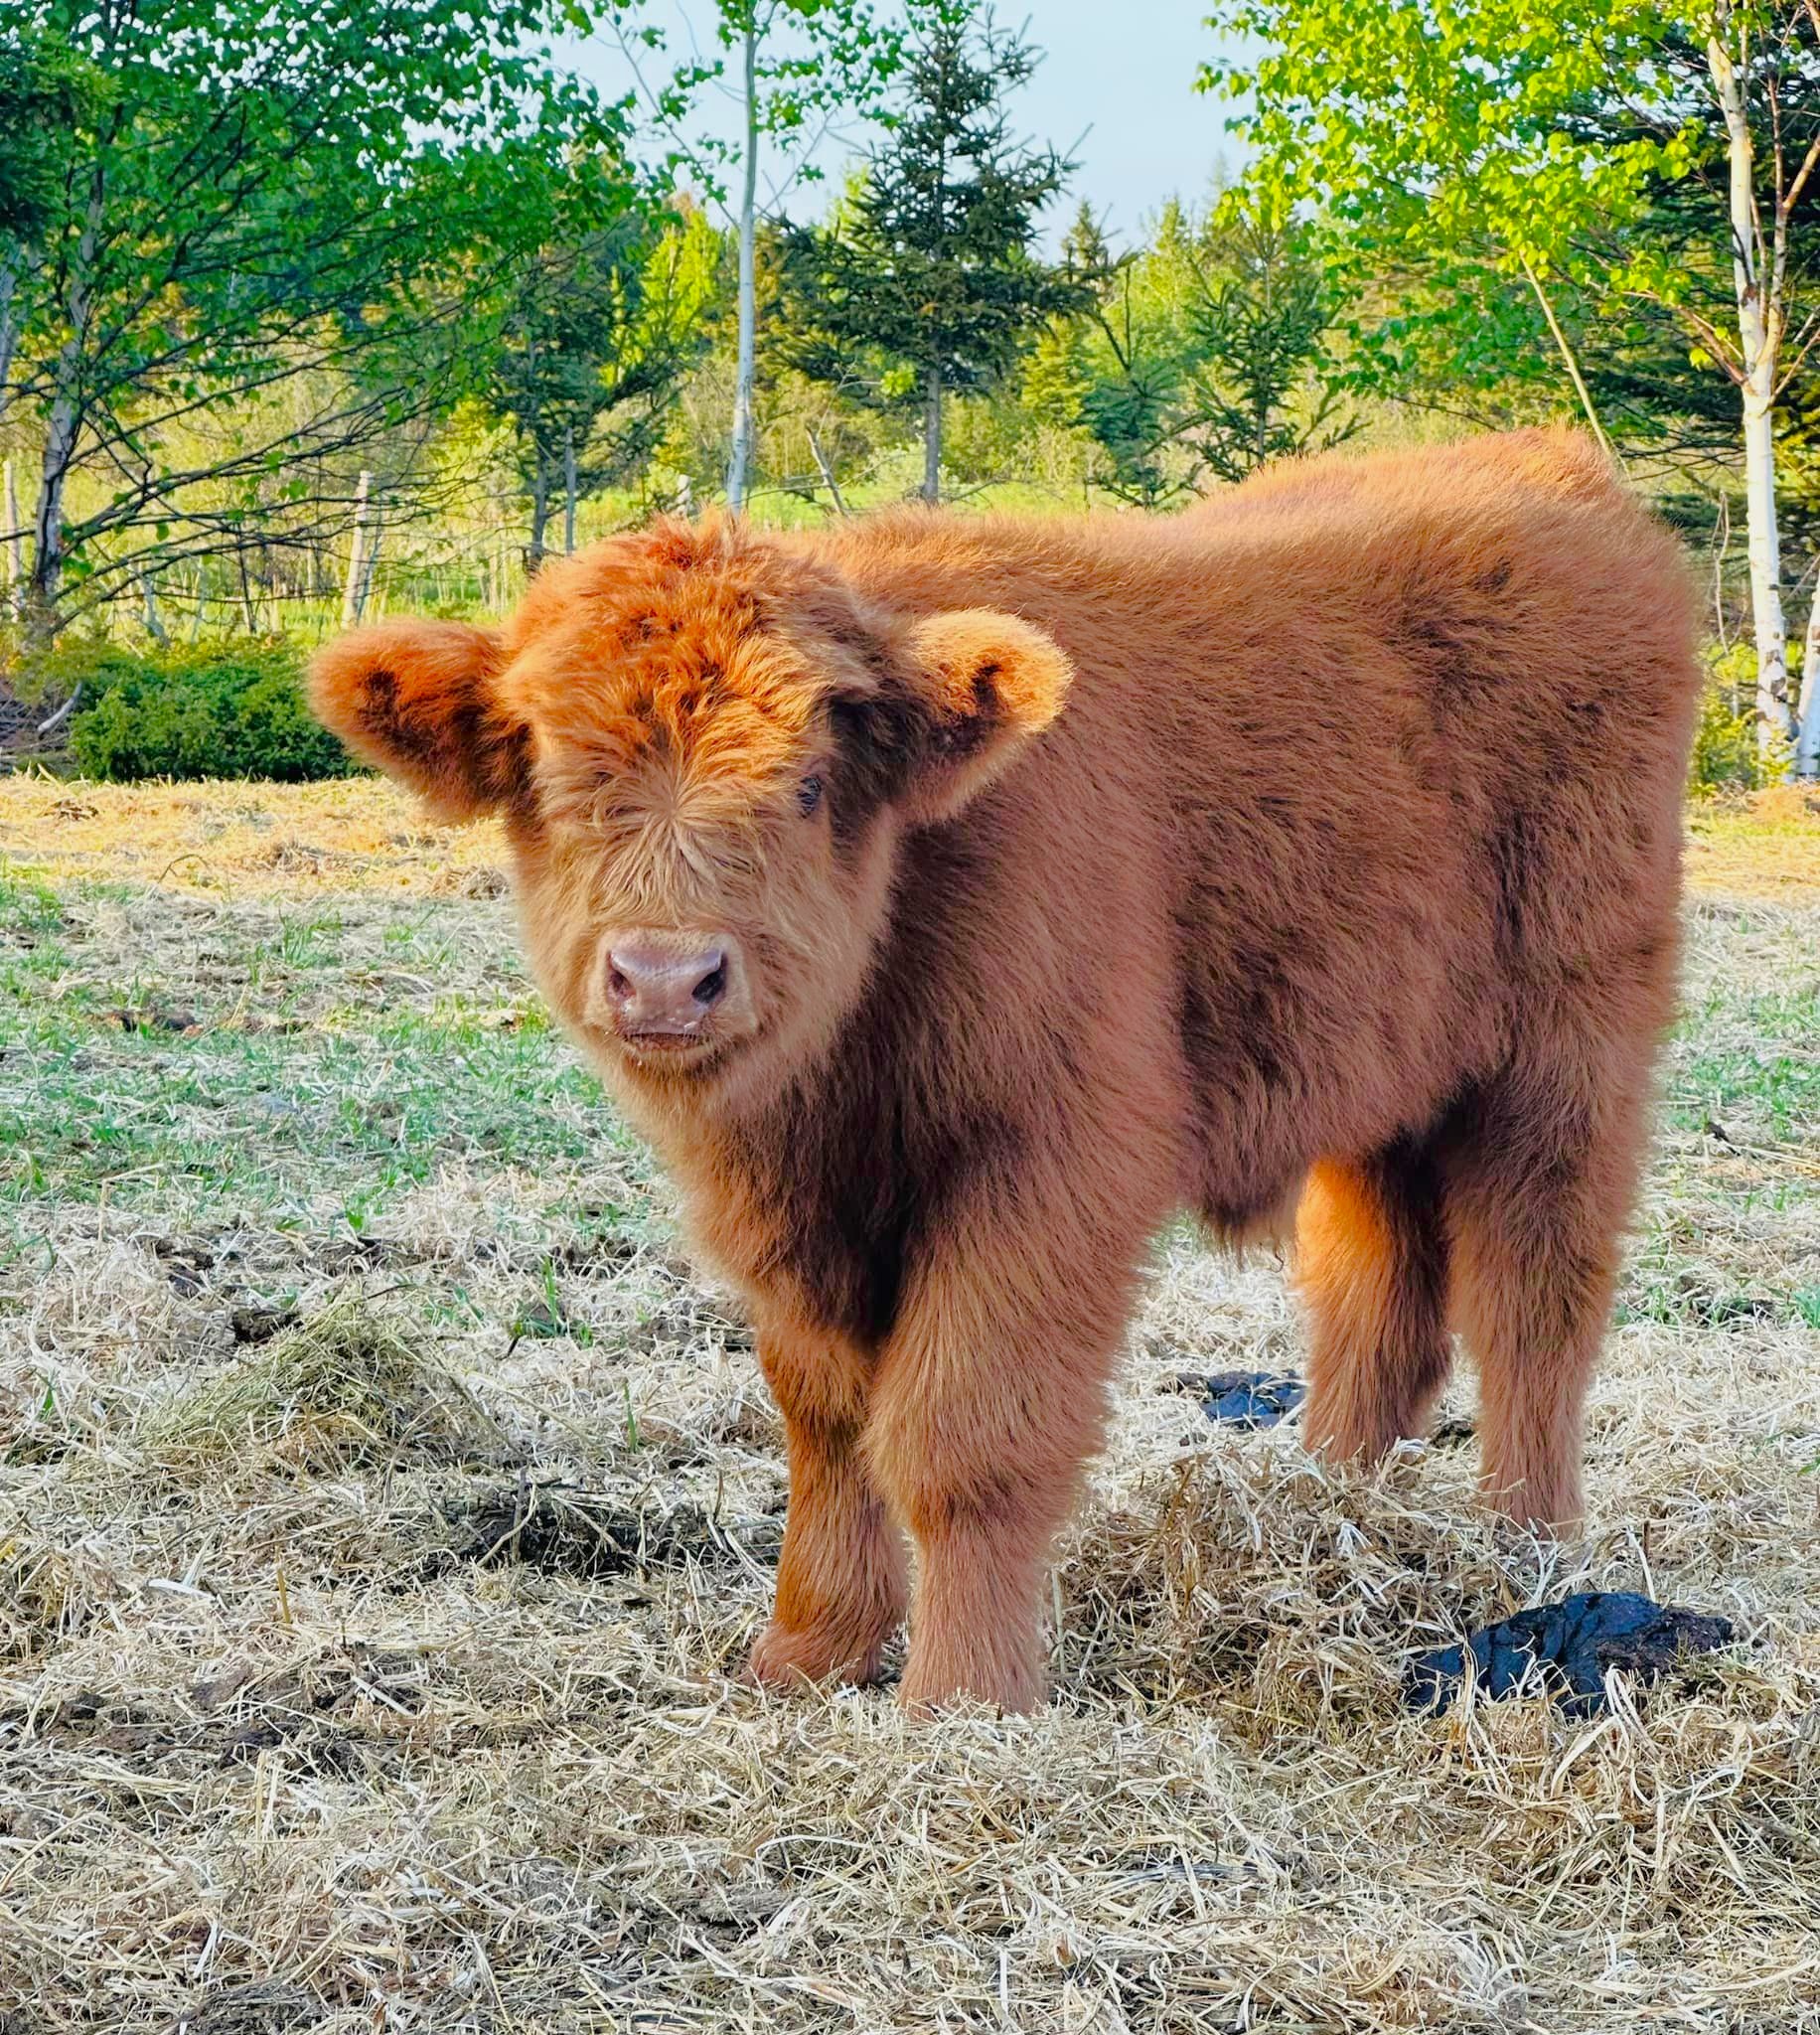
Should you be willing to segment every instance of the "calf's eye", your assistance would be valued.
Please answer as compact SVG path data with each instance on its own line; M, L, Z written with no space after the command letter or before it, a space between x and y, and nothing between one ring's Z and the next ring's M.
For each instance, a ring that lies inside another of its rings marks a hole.
M798 786L796 797L800 812L806 817L813 815L821 803L824 789L822 778L813 774L804 778Z

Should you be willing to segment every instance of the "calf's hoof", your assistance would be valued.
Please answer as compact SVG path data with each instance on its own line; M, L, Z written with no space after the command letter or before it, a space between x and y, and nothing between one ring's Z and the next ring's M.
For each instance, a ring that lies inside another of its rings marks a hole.
M883 1638L867 1641L810 1630L791 1630L773 1618L759 1634L750 1650L741 1677L750 1685L781 1690L833 1682L867 1686L878 1679Z
M914 1645L898 1694L899 1705L912 1717L927 1718L964 1703L982 1703L1006 1715L1030 1713L1043 1706L1049 1693L1046 1673L1032 1661L999 1659L960 1660L942 1657L919 1659Z

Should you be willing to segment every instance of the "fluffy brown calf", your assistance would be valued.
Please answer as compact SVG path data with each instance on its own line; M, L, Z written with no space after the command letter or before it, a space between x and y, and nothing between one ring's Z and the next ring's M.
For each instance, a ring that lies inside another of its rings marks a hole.
M920 1707L963 1693L1021 1708L1042 1694L1039 1601L1047 1554L1092 1452L1149 1239L1184 1204L1231 1239L1271 1230L1295 1209L1298 1272L1313 1328L1308 1433L1336 1458L1373 1459L1422 1426L1460 1330L1482 1373L1485 1484L1521 1519L1566 1522L1579 1510L1579 1422L1638 1166L1654 1049L1674 994L1679 808L1695 686L1688 591L1675 548L1573 438L1529 436L1457 453L1324 464L1270 479L1180 521L1023 521L897 513L802 539L667 523L547 567L504 634L438 623L381 624L323 653L314 694L328 723L447 814L504 813L531 959L550 999L681 1179L700 1250L745 1293L787 1430L792 1491L775 1615L750 1658L759 1680L870 1675L910 1602L904 1700Z

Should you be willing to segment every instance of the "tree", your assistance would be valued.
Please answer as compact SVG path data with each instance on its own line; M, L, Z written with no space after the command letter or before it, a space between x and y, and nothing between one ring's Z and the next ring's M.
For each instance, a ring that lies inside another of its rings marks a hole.
M1578 395L1599 428L1592 395L1553 299L1561 285L1654 308L1736 392L1744 465L1759 715L1765 745L1791 733L1775 475L1776 412L1811 335L1789 333L1800 211L1810 205L1820 130L1812 84L1820 56L1820 14L1809 0L1225 0L1209 24L1264 47L1265 55L1206 66L1202 85L1252 98L1241 121L1256 149L1252 178L1280 198L1320 191L1363 248L1404 248L1447 264L1458 287L1439 315L1471 320L1494 281L1520 276L1531 287ZM1720 257L1732 271L1728 316L1713 317L1689 275L1641 231L1662 188L1702 172L1700 130L1715 114L1723 131L1726 196Z
M815 181L814 149L839 119L863 119L877 108L880 93L900 62L901 38L879 24L869 0L715 0L715 30L722 57L683 64L659 87L646 84L638 52L664 49L663 31L637 23L645 0L608 0L608 13L653 117L672 143L671 169L687 168L720 206L729 206L723 178L730 168L738 177L738 201L730 207L737 242L737 332L732 423L726 485L729 507L741 511L748 497L753 449L758 306L756 251L760 221L759 188L767 149L781 156L784 173L771 183L770 206L775 212L794 181ZM685 130L706 86L730 87L737 107L737 139Z
M1032 147L1013 138L1005 99L1032 77L1041 53L965 0L928 0L919 13L888 139L872 151L857 187L827 229L793 234L788 256L794 314L784 352L816 380L846 380L855 351L883 370L874 383L889 398L905 391L922 411L925 500L939 500L944 394L990 391L1012 372L1045 323L1090 301L1083 278L1037 258L1037 219L1076 167L1051 148Z
M9 43L54 51L83 78L19 271L12 414L27 417L42 452L27 594L30 633L42 642L68 617L178 557L235 552L270 506L272 485L295 502L308 466L346 476L321 506L324 523L345 526L362 446L448 403L471 370L475 321L494 314L504 261L546 234L556 203L608 217L627 200L620 120L522 45L559 16L554 0L500 0L482 34L455 0L332 0L280 15L261 0L166 0L150 11L129 0L28 0Z
M1077 221L1068 238L1076 261L1100 279L1073 350L1074 413L1107 457L1101 480L1118 497L1152 510L1197 490L1208 477L1233 483L1273 457L1329 446L1350 433L1341 374L1329 355L1330 283L1306 231L1268 201L1230 192L1199 213L1173 201L1164 206L1148 244L1112 263L1090 218Z
M0 419L5 418L12 394L12 370L18 335L16 300L21 277L56 219L72 134L94 99L96 82L74 52L54 37L10 31L0 34Z
M703 342L702 313L715 292L719 241L697 212L658 222L630 211L608 227L536 248L524 260L511 291L487 390L490 406L512 424L531 513L527 562L533 570L543 557L548 517L559 490L565 505L564 548L572 550L577 501L640 472L662 434L671 396Z

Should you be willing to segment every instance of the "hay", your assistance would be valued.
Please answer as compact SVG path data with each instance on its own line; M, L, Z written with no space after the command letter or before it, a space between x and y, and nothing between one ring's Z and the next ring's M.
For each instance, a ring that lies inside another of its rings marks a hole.
M241 1360L184 1386L145 1415L138 1434L145 1456L152 1463L192 1470L200 1460L239 1457L257 1465L273 1452L300 1469L381 1464L417 1455L457 1458L501 1439L466 1390L408 1339L399 1327L353 1295L264 1340ZM235 1310L234 1327L238 1338L244 1310Z
M1184 1230L1163 1239L1134 1335L1111 1442L1060 1555L1054 1704L1038 1718L906 1724L880 1693L773 1699L729 1679L764 1611L785 1491L779 1431L738 1319L680 1264L651 1167L580 1087L514 969L503 907L449 894L424 845L409 881L336 900L296 849L340 849L312 796L242 788L135 793L117 828L293 846L210 890L78 832L108 818L47 820L37 788L0 786L0 831L53 873L0 917L1 1099L16 1142L0 1222L0 2024L8 2035L593 2031L1463 2031L1820 2030L1820 1622L1812 1555L1820 1498L1820 829L1796 801L1721 814L1736 887L1700 894L1690 919L1689 1018L1670 1053L1660 1147L1591 1419L1589 1530L1565 1550L1509 1533L1475 1506L1470 1377L1451 1387L1440 1429L1371 1478L1329 1474L1302 1455L1293 1422L1253 1434L1209 1425L1180 1375L1292 1369L1299 1347L1277 1268L1216 1259ZM1410 1654L1575 1587L1635 1588L1732 1619L1737 1645L1583 1722L1532 1699L1412 1716L1398 1690ZM348 787L371 836L412 835L408 807ZM192 1015L193 1032L108 1021L116 1010Z

